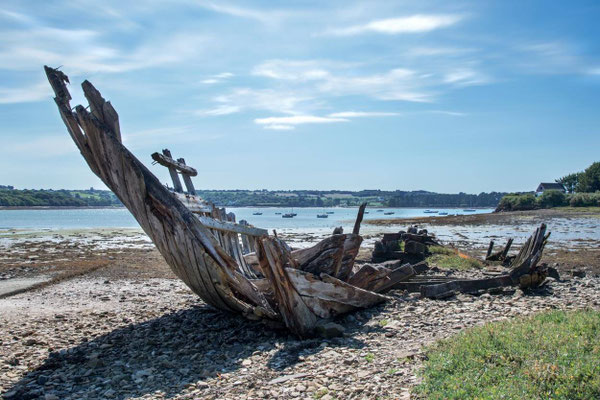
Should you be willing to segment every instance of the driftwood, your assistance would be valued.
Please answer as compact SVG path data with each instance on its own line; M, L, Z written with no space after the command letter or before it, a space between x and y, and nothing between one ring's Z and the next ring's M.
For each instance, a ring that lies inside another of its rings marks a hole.
M169 168L175 191L169 190L123 145L118 113L90 82L84 80L82 87L90 109L80 105L73 108L70 104L71 96L67 88L68 78L64 73L45 66L45 71L55 94L55 102L68 131L90 168L115 194L129 210L154 243L173 271L185 284L208 304L221 310L240 314L250 319L259 319L282 323L301 337L315 334L315 328L321 320L386 300L385 296L349 282L362 239L359 230L366 204L360 207L352 234L336 234L308 249L292 251L282 240L268 236L267 232L235 221L235 216L197 197L189 178L197 174L196 170L186 165L183 159L174 159L168 150L151 155L154 161ZM184 193L178 174L183 175L188 193ZM389 279L398 279L399 271L390 270Z
M510 238L504 248L503 248L497 252L492 254L493 249L494 245L494 241L490 241L490 244L488 248L485 260L488 261L499 261L504 262L508 260L508 253L511 247L513 242L513 238Z

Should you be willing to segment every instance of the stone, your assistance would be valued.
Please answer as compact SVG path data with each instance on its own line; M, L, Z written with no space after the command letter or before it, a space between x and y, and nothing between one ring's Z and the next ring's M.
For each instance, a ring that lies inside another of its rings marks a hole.
M579 278L583 278L587 275L586 274L585 270L573 270L572 272L572 276Z
M322 320L318 322L315 328L315 332L320 336L326 338L331 338L343 336L345 332L345 328L339 324Z

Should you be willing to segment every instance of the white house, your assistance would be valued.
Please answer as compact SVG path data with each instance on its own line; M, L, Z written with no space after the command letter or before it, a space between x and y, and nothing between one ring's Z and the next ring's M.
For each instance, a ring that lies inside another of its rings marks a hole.
M557 190L566 193L566 189L565 188L562 184L558 183L540 183L537 188L535 193L537 197L538 196L541 195L544 191L549 190Z

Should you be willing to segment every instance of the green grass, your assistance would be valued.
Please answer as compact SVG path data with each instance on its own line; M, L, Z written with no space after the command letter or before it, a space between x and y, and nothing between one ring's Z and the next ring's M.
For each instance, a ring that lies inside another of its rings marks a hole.
M427 360L422 371L423 383L415 388L415 393L423 398L434 399L600 399L600 311L578 311L574 312L552 311L531 317L493 323L471 329L433 345L427 352Z
M446 269L467 270L475 268L482 268L483 264L479 260L468 257L467 258L459 256L454 250L439 246L430 246L428 251L432 254L426 258L426 260L430 266L436 266L439 268Z
M373 362L375 357L374 358L374 354L370 353L368 353L364 358L368 363L372 363Z

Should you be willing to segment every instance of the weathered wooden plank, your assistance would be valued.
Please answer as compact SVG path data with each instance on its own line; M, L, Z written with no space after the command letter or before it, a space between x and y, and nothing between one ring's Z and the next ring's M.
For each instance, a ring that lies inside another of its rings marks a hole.
M357 234L350 234L346 236L343 246L343 250L342 259L338 267L333 276L344 281L346 281L351 274L355 259L358 254L363 238Z
M244 234L250 236L255 236L259 237L264 235L268 235L268 231L264 229L246 226L226 221L219 221L214 219L210 217L202 216L197 216L198 220L204 225L212 229L218 230L224 232L228 232Z
M287 249L277 238L263 237L258 241L258 256L261 267L270 283L273 289L273 293L280 313L286 326L300 336L311 336L317 321L317 317L307 306L291 282L289 276L286 272L285 266L289 264L293 268L298 268Z
M315 314L322 318L329 318L359 308L365 308L387 300L387 297L355 287L326 274L321 274L320 278L313 274L296 269L290 268L285 268L289 278L297 292L301 295L304 302Z
M168 170L172 180L174 190L178 193L183 193L183 188L179 179L178 173L177 172L177 168L171 165L167 165ZM163 149L163 157L170 159L171 159L171 154L169 150L167 149ZM154 154L158 154L156 153L155 152L152 156L154 160Z
M423 285L421 288L421 295L430 298L441 298L453 293L454 292L469 293L509 286L513 284L511 277L506 275L496 277L472 280L458 280L432 285Z
M172 195L185 205L191 212L196 213L212 213L214 206L206 201L202 200L196 196L191 195L182 193L172 192Z
M197 170L191 167L177 161L173 159L169 150L164 148L163 154L156 152L151 155L152 159L158 163L164 166L173 168L177 171L190 176L197 176Z
M297 262L300 269L317 275L323 272L333 275L338 271L342 261L344 252L344 244L346 239L346 235L342 234L340 235L334 235L321 241L314 246L308 248L296 250L292 252L292 256Z
M182 173L182 177L188 193L192 195L196 195L196 192L192 181L190 175L186 173ZM185 160L184 158L180 158L177 161L182 164L186 166Z

